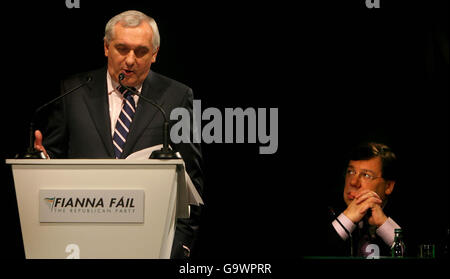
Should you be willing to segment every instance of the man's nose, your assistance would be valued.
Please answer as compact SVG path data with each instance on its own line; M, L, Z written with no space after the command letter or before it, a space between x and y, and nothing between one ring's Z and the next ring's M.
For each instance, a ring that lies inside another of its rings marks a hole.
M127 66L127 67L131 67L135 64L136 60L136 58L135 54L133 50L129 51L126 57L125 62Z
M361 187L361 182L360 175L355 175L350 178L350 185L357 188Z

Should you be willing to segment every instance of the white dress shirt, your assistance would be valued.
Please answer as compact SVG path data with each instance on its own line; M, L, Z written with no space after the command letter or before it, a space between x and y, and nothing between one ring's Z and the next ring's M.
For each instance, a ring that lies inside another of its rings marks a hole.
M377 228L376 233L389 247L393 244L395 234L393 230L400 227L394 220L389 217L381 226ZM342 224L349 232L350 234L356 229L356 224L351 221L345 214L341 213L337 218ZM347 240L348 236L346 232L336 220L331 223L336 231L343 240Z

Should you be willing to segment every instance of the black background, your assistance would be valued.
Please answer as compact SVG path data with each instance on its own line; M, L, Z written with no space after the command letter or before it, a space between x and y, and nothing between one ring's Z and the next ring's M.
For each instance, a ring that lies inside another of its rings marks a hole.
M448 104L448 2L416 1L381 1L382 9L367 9L364 1L302 1L295 5L286 1L245 3L230 1L156 4L151 1L81 1L81 9L67 9L64 0L48 2L41 1L19 2L3 6L4 13L9 15L3 22L2 42L3 66L3 107L14 108L3 111L2 156L8 159L26 148L28 123L33 109L59 94L59 81L68 75L102 67L106 62L103 51L104 26L111 17L125 10L137 9L155 18L160 28L161 46L157 60L152 69L188 85L194 90L195 98L201 100L202 108L215 107L224 112L224 108L279 108L279 150L274 155L259 155L259 144L202 144L206 177L204 199L206 203L199 246L194 256L197 260L232 259L301 259L312 244L304 239L303 231L312 229L321 221L318 213L331 204L340 204L343 179L344 156L348 149L363 140L381 140L392 146L402 162L401 177L392 195L396 205L405 213L406 230L420 242L438 242L449 223ZM3 257L19 259L24 257L16 202L9 168L2 163L1 200L5 239Z

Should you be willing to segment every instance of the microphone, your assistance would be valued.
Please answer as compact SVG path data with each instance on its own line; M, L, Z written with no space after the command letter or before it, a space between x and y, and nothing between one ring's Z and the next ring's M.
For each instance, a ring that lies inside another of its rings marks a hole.
M67 91L61 95L53 99L39 107L35 110L30 122L29 145L27 151L23 153L15 155L15 159L45 159L45 156L42 151L36 150L34 147L34 135L35 121L37 116L40 111L48 106L70 94L89 83L92 79L92 77L88 76L85 81L71 89Z
M140 94L133 89L127 86L122 84L122 80L126 77L123 73L120 73L118 77L119 84L124 88L128 90L132 95L136 95L138 96L155 107L160 111L163 116L164 120L163 129L163 146L160 150L156 150L152 152L149 158L152 159L180 159L182 158L171 149L169 147L168 143L169 135L168 137L169 123L166 114L163 108L158 104L152 100Z
M351 233L347 230L345 226L341 223L337 217L337 216L334 210L331 206L328 206L329 211L331 214L334 220L336 220L338 223L344 230L348 236L350 241L350 254L352 258L354 255L353 242Z

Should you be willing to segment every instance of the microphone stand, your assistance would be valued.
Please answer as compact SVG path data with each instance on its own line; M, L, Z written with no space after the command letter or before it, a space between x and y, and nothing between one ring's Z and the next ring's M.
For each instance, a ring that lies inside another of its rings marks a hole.
M36 109L34 113L30 122L29 135L29 145L26 152L16 154L15 158L18 159L46 159L46 158L43 152L35 149L34 146L34 142L35 138L34 137L35 121L38 114L42 109L59 100L90 82L93 78L90 76L88 76L85 82L80 84L63 94L55 98L41 106Z
M332 207L328 206L329 210L333 217L344 230L348 236L349 237L350 245L350 256L353 257L354 255L354 251L352 235L351 234L346 228L339 220L337 217L337 216Z
M176 152L169 148L168 140L169 136L168 137L169 124L164 109L158 104L152 100L140 94L131 88L127 86L122 84L122 80L123 80L125 76L122 72L118 77L119 84L124 88L128 90L132 95L136 95L138 96L158 109L162 114L164 119L163 128L163 146L160 150L156 150L152 152L149 158L152 159L165 159L163 160L172 159L182 159Z

